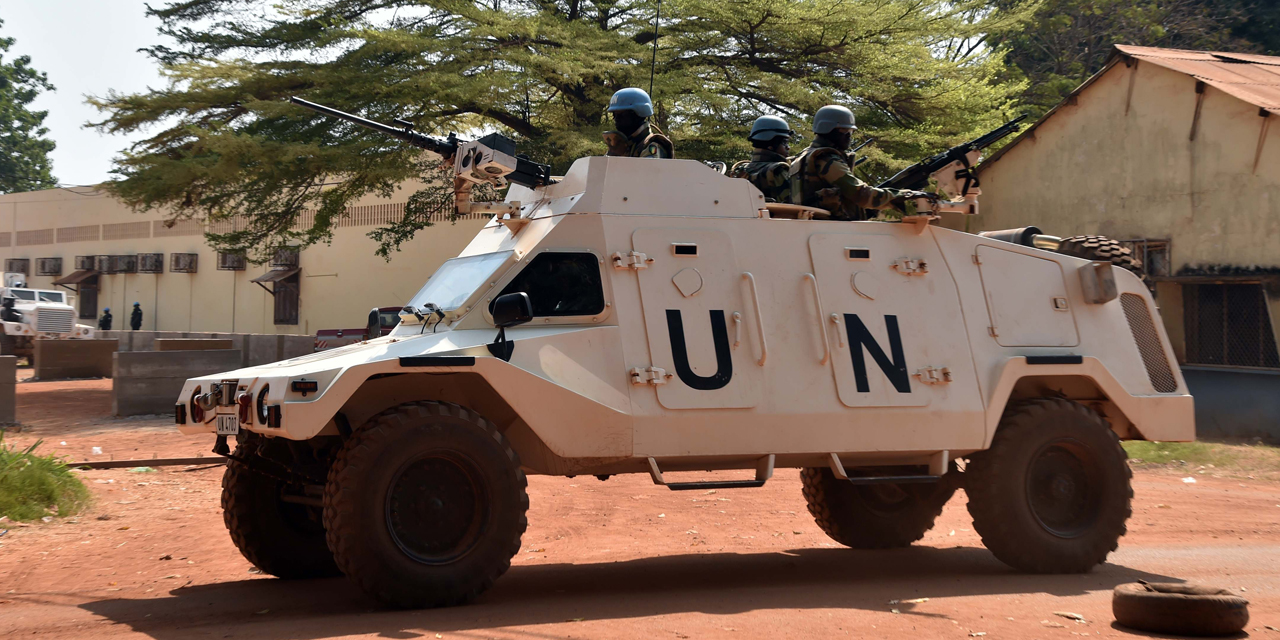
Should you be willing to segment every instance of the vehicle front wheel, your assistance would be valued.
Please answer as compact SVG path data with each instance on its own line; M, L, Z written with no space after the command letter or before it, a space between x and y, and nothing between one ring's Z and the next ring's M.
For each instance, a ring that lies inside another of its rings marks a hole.
M235 545L248 560L265 573L279 577L292 579L330 577L341 575L326 542L321 507L302 503L309 500L301 486L291 485L253 470L241 463L229 459L223 478L222 504L225 524ZM246 455L243 449L238 448L235 455L240 458Z
M1011 404L1006 410L989 449L972 455L966 470L965 485L974 526L988 549L1000 560L1020 570L1037 573L1082 573L1105 561L1126 531L1126 522L1131 513L1131 473L1118 438L1099 414L1081 404L1058 398L1039 398Z
M527 483L517 456L493 423L463 407L439 402L418 402L401 405L378 415L348 438L331 468L324 498L324 515L329 544L341 569L369 594L392 607L415 608L461 604L479 595L509 568L511 558L518 552L527 522Z
M905 547L920 539L933 525L945 504L954 493L955 486L948 482L917 484L879 484L859 485L837 478L829 468L804 468L801 474L804 495L810 512L821 529L834 540L848 547L859 549L879 549Z

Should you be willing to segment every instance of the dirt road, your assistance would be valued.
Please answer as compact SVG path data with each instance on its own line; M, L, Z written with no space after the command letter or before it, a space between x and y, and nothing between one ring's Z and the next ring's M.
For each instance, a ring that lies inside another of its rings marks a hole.
M255 574L227 539L218 504L221 469L196 467L137 473L120 469L83 473L97 500L90 511L72 519L11 529L0 541L0 637L101 638L600 638L1017 638L1134 637L1110 622L1110 589L1120 582L1181 579L1229 587L1251 599L1250 637L1279 639L1280 597L1280 484L1200 475L1192 485L1167 472L1136 473L1134 511L1127 535L1109 563L1084 576L1032 576L1013 573L982 548L959 492L919 546L890 552L858 552L837 546L819 531L805 511L797 472L783 469L764 489L674 494L643 477L530 479L530 527L511 571L475 604L450 610L384 611L342 579L290 583ZM65 415L29 421L26 431L7 438L20 445L42 437L49 448L79 460L97 446L118 458L207 453L211 438L179 436L164 419L121 421ZM53 386L84 383L20 383L20 410ZM105 415L81 394L77 411ZM1089 622L1077 623L1054 612L1081 613Z

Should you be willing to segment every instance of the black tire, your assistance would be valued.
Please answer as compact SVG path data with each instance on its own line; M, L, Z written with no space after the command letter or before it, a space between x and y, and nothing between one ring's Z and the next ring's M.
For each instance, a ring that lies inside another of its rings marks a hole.
M1069 237L1062 240L1057 251L1062 254L1094 261L1109 262L1113 265L1126 269L1136 274L1140 277L1144 277L1143 267L1140 260L1135 257L1130 249L1111 239L1103 236L1086 235Z
M422 402L401 405L378 415L348 438L331 469L325 492L325 526L338 566L365 591L385 604L402 608L449 606L469 601L490 587L509 568L511 558L518 552L527 523L527 482L517 456L493 423L463 407L446 403Z
M829 468L804 468L801 474L804 495L809 511L820 528L836 542L855 549L882 549L908 546L921 538L933 525L945 504L954 493L956 487L952 483L855 485L845 480L839 480Z
M1036 573L1082 573L1105 561L1108 554L1116 548L1131 513L1131 471L1117 437L1102 416L1078 403L1057 398L1040 398L1013 403L1006 410L989 449L972 455L965 472L968 508L985 546L1000 560L1020 570Z
M222 505L225 524L235 545L245 558L265 573L287 579L331 577L341 575L326 542L321 507L282 501L280 496L288 484L252 470L241 463L229 460L223 478ZM244 451L238 448L236 454L243 457ZM292 493L302 495L300 488Z
M1243 630L1249 620L1248 601L1225 589L1173 583L1130 583L1117 586L1113 593L1113 614L1117 623L1126 627L1144 631L1181 636L1224 636L1233 635Z

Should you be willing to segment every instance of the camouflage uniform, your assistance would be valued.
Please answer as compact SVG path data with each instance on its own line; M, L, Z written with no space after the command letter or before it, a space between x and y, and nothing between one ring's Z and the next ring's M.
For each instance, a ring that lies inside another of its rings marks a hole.
M757 148L752 151L750 160L736 163L728 174L732 177L746 179L760 189L769 202L791 203L791 187L789 175L789 158L770 150Z
M604 139L608 147L607 156L616 156L646 158L674 158L672 141L653 126L646 122L629 136L617 131L609 131L604 133Z
M845 220L865 220L876 215L868 212L888 208L900 194L897 190L883 189L870 186L853 175L851 169L854 159L825 136L817 135L811 145L791 163L789 173L793 203L825 209L831 212L832 219Z

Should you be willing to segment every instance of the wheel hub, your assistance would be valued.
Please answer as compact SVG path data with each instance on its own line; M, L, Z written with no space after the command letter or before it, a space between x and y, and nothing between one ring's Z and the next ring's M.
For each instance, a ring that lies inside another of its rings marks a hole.
M425 564L442 564L452 562L469 552L477 543L489 515L484 507L487 502L484 488L478 480L479 474L469 461L438 455L421 457L405 465L394 478L388 491L387 508L387 521L392 538L406 554Z
M1027 494L1032 512L1042 526L1056 536L1067 538L1077 537L1087 530L1097 518L1101 505L1101 497L1098 490L1101 472L1095 459L1081 443L1073 440L1059 440L1046 445L1033 457L1027 478Z

